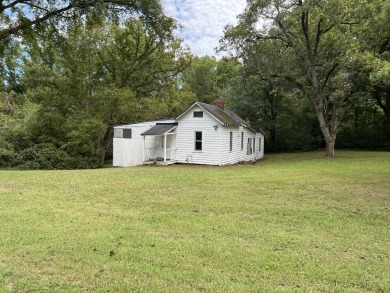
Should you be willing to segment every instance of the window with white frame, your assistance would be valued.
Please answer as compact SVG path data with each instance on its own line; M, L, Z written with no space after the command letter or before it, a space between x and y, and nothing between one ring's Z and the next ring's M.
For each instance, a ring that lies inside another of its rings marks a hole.
M202 151L202 146L203 148L202 143L203 145L202 138L202 132L200 131L195 131L195 145L194 147L195 151Z
M193 113L193 117L200 118L204 117L203 116L203 111L194 111Z

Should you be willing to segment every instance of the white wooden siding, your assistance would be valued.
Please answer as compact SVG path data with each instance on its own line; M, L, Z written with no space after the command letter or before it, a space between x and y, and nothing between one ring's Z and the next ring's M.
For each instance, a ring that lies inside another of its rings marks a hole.
M121 167L134 166L143 164L143 141L140 139L132 139L114 138L113 145L113 167Z
M199 107L195 105L192 109L179 118L177 130L177 161L181 163L203 164L212 165L223 165L234 164L243 161L253 161L263 157L263 148L264 138L261 133L255 133L244 127L229 127L221 125L218 121L205 111L203 117L193 117L193 112L203 110ZM202 151L195 151L195 131L202 131ZM256 147L253 154L247 155L247 143L248 137L256 140ZM233 132L232 151L230 151L230 132ZM260 152L258 146L258 138L262 136L262 144ZM244 145L241 150L241 136L244 132ZM218 125L217 131L213 126Z
M221 140L221 154L222 158L221 163L223 165L230 164L234 164L239 162L248 161L252 161L256 160L260 158L260 153L258 150L257 145L255 150L253 154L248 155L247 152L248 138L252 138L252 145L253 143L253 139L255 139L259 133L257 134L246 128L242 126L240 127L222 127ZM230 153L230 132L233 132L233 149ZM241 148L241 141L242 133L244 133L244 142L242 150Z
M123 167L134 166L143 164L144 154L147 161L150 158L163 157L163 137L159 136L147 136L144 138L141 134L157 124L157 122L165 122L169 123L176 122L173 120L168 120L164 121L157 121L147 122L129 125L118 126L114 128L113 151L113 167ZM132 128L132 138L130 139L115 137L116 136L121 136L121 132L123 135L123 129L128 129ZM167 138L167 148L172 148L176 146L174 135L169 135ZM168 151L167 155L171 155Z
M193 117L193 111L203 111L199 106L194 106L193 108L178 119L177 136L177 161L181 163L203 164L216 165L220 165L220 135L222 127L220 123L214 119L211 115L204 111L203 117ZM195 151L195 131L202 131L202 151ZM214 128L215 125L218 125L217 129Z

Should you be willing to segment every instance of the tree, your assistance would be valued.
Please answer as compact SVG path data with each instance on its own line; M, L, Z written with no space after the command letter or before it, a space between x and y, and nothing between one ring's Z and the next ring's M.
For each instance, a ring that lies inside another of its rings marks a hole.
M388 149L390 146L390 1L388 0L383 3L380 11L373 20L372 25L368 27L367 36L375 35L375 38L366 39L364 40L369 42L364 44L370 44L370 47L365 47L371 54L371 58L369 58L370 64L366 64L370 73L369 78L370 90L372 95L378 106L382 109L385 116L384 123L384 133Z
M140 1L126 0L98 0L94 1L84 0L59 0L55 1L47 0L4 0L0 2L0 18L2 22L2 26L0 29L0 42L3 44L10 40L12 36L30 36L35 33L41 35L52 28L58 28L79 21L80 17L89 16L94 16L99 17L102 15L106 16L113 20L117 20L131 16L139 16L148 26L152 27L162 36L170 34L173 23L172 19L165 16L161 4L159 0L144 0Z
M142 120L160 118L170 114L175 114L175 110L180 110L192 101L192 97L175 88L176 76L187 67L187 51L182 50L180 42L175 39L162 40L155 32L147 28L141 20L130 19L121 26L110 24L96 26L80 23L67 35L62 45L52 48L51 44L44 43L32 48L31 54L32 58L25 68L24 85L27 89L26 96L32 102L40 105L39 114L40 118L36 125L37 132L35 136L37 144L50 144L64 151L73 158L94 158L96 163L101 166L111 145L114 125L135 122ZM166 106L172 104L171 108Z
M273 151L303 149L307 150L313 148L314 139L311 132L312 126L312 118L308 113L307 109L309 105L305 99L298 99L302 92L297 88L291 87L290 83L281 75L281 69L286 70L286 65L290 59L289 52L277 42L261 42L252 44L241 57L243 63L235 78L232 79L228 97L229 106L233 108L241 117L251 122L251 125L262 128L267 134L266 147L267 151Z
M326 155L330 157L334 156L334 150L338 127L343 115L345 103L351 89L351 79L348 69L356 58L354 50L357 46L356 36L358 31L368 23L373 12L377 8L381 1L360 1L358 6L352 1L336 0L331 1L287 0L276 1L260 0L258 1L249 1L246 10L240 17L239 24L235 27L230 26L226 29L222 49L234 48L238 54L242 54L255 43L262 42L277 42L287 50L291 52L291 58L286 65L287 69L281 69L280 75L296 85L311 102L326 144Z
M183 81L184 83L184 87L195 94L198 101L210 103L220 96L220 90L217 84L217 67L218 61L213 57L208 56L200 57L194 56L191 61L191 65L184 73Z
M231 84L230 83L231 79L235 77L242 67L242 65L237 58L227 57L223 57L222 59L218 60L216 71L216 84L219 89L220 89L221 95L223 97L227 96L230 89Z

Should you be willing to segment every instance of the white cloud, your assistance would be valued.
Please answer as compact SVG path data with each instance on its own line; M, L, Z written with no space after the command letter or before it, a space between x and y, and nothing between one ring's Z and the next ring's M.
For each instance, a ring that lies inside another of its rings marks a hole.
M219 39L223 37L223 29L228 24L237 24L236 16L245 10L246 0L162 0L166 14L176 19L179 23L183 25L183 29L177 31L176 35L184 39L184 43L188 45L192 50L193 54L201 56L208 55L216 55L214 49L219 45Z

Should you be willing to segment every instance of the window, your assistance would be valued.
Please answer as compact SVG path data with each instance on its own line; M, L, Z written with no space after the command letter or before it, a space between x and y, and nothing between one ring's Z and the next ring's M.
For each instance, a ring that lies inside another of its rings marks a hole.
M261 138L259 138L259 152L261 152Z
M249 155L253 154L255 149L254 150L255 144L255 138L248 138L247 149L247 155Z
M230 153L232 151L233 147L233 132L230 132Z
M242 132L241 135L241 150L243 150L244 146L244 132Z
M196 131L195 134L195 151L202 151L202 132L200 131Z
M199 117L199 118L203 117L203 111L194 111L193 113L193 117Z
M123 138L131 139L132 137L132 129L123 129Z
M132 129L130 128L128 129L114 129L114 137L117 138L122 138L131 139L132 137Z
M253 149L252 153L255 152L256 148L255 147L255 143L256 141L254 137L253 140Z

